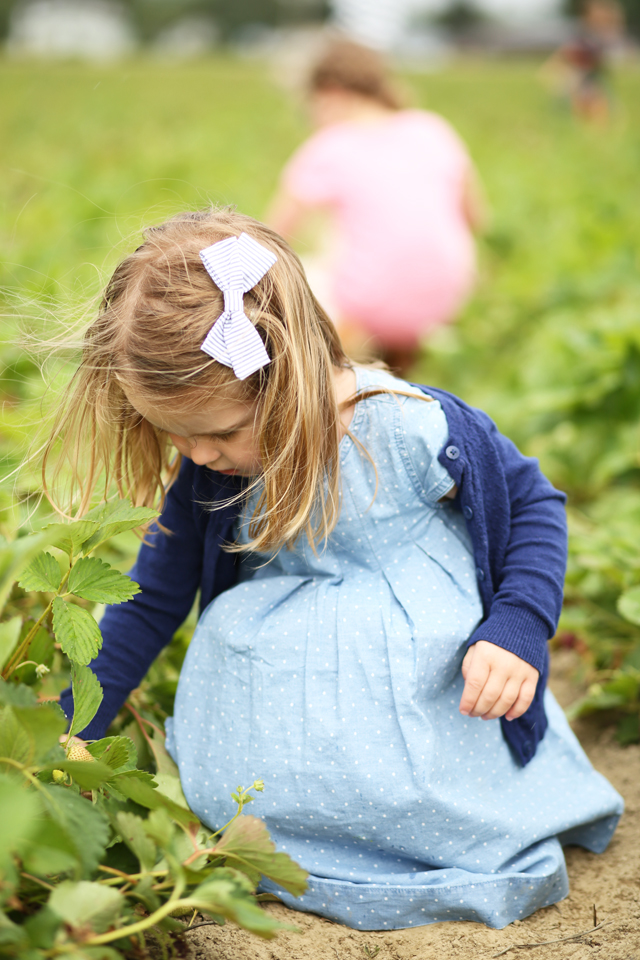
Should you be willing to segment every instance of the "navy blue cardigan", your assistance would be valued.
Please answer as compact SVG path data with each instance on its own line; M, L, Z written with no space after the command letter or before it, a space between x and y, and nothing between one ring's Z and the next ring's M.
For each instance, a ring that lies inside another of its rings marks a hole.
M541 474L536 460L522 456L513 443L501 434L488 416L441 389L421 387L442 404L450 435L438 457L459 488L454 504L463 512L472 540L484 618L468 641L469 646L482 638L513 652L539 670L540 677L533 702L523 717L509 722L501 719L503 733L517 759L524 765L532 758L547 728L543 699L548 673L548 639L554 634L561 608L566 556L565 497ZM126 603L108 608L101 622L104 645L91 667L105 690L100 711L82 734L86 739L100 738L132 689L139 684L151 664L189 614L199 588L201 610L237 580L237 556L222 550L223 543L233 541L238 506L225 506L212 511L210 505L237 492L240 482L184 460L176 483L169 489L161 522L172 534L155 533L152 546L143 544L130 576L140 584L142 592ZM64 690L60 702L67 716L74 712L70 690Z

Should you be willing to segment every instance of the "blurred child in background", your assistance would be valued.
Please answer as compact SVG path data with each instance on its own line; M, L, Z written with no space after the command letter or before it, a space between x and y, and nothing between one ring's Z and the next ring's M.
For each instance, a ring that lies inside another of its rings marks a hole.
M545 73L550 76L562 94L568 98L575 116L588 122L602 123L609 119L611 111L611 94L609 86L610 63L612 56L624 37L624 15L620 4L614 0L587 0L581 6L581 16L575 37L557 51L545 67Z
M474 169L464 144L445 120L432 112L404 108L379 54L346 40L332 42L312 71L309 84L309 107L316 132L299 148L287 164L267 221L276 231L291 241L319 209L328 214L331 230L330 250L322 257L304 262L314 290L336 323L348 353L358 356L367 350L383 358L391 368L404 375L416 358L420 341L439 326L453 320L472 290L475 274L474 231L482 225L483 211Z

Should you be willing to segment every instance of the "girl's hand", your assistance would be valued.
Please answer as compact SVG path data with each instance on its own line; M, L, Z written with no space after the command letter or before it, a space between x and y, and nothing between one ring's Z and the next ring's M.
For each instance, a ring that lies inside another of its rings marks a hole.
M469 648L462 663L462 672L465 684L459 708L461 714L488 720L504 716L508 720L516 719L526 712L535 694L539 673L536 669L516 655L490 642L481 640Z

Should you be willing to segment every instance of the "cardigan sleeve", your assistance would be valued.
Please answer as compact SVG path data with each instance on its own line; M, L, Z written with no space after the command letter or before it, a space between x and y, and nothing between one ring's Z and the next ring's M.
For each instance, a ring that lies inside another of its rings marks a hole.
M96 716L80 735L87 739L104 737L107 728L129 694L141 681L151 664L189 614L200 585L203 553L202 533L193 510L193 486L194 466L191 461L184 460L177 480L168 491L160 522L170 533L162 532L156 524L151 529L147 542L143 543L129 576L141 586L141 592L125 603L107 607L100 624L104 645L90 666L103 688L104 697ZM72 694L69 688L61 694L60 704L68 718L73 714Z
M522 455L511 441L500 433L491 421L493 441L504 471L510 514L510 523L503 557L497 570L492 570L494 591L487 617L470 638L470 644L482 639L492 642L514 653L535 667L541 675L547 674L547 642L555 633L561 610L567 551L567 529L564 494L556 490L541 472L536 460Z

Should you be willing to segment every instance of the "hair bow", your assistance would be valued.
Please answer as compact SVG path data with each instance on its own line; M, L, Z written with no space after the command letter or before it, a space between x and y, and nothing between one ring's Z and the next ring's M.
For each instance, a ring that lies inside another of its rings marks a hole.
M224 310L213 325L201 346L202 350L221 363L233 369L237 378L243 380L271 361L259 333L244 311L243 295L254 287L277 261L277 256L244 232L238 237L234 236L215 243L200 251L200 256L207 271L224 296Z

